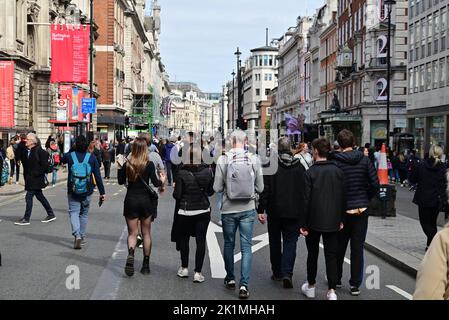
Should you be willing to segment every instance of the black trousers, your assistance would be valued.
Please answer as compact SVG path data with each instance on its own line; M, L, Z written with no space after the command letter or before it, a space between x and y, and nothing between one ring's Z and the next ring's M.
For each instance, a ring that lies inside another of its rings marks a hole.
M206 236L208 227L210 220L210 214L201 214L194 216L184 216L180 215L178 221L180 226L185 225L189 229L194 229L194 232L196 240L195 271L196 272L201 272L205 256L206 246ZM179 243L181 258L182 268L188 268L189 256L189 243L191 230L184 230L187 232L182 232L179 238Z
M306 243L308 252L307 263L307 279L309 284L313 286L316 282L317 270L317 265L319 253L319 246L321 235L323 238L324 251L325 257L326 271L328 282L328 288L336 290L337 280L337 263L338 241L338 232L320 232L312 230L309 230L309 234L306 238Z
M338 252L338 280L341 280L343 271L343 267L346 250L350 240L351 254L350 253L351 261L351 277L349 282L351 286L358 287L362 284L364 273L364 244L366 237L368 226L368 209L360 215L355 215L345 214L345 224L343 229L338 233L339 237Z
M42 204L46 211L48 216L54 216L54 213L52 208L48 201L45 197L42 191L43 190L37 190L33 191L27 191L25 199L26 199L26 208L24 216L25 220L29 220L31 216L33 204L33 197L35 196L38 200Z
M110 161L107 161L103 162L104 166L105 178L110 178L110 177L111 162Z
M438 230L437 227L437 220L439 213L439 207L427 208L419 206L419 217L420 223L424 232L427 237L427 248L431 243Z
M274 217L273 219L269 214L267 218L268 224L269 243L270 251L270 258L273 274L277 277L292 277L296 256L297 243L299 235L299 224L297 220L293 219L289 219Z

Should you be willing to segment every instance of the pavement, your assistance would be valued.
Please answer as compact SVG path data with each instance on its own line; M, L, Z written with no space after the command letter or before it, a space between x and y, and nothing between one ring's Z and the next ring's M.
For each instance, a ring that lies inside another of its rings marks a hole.
M20 299L69 300L77 299L108 300L238 300L238 290L229 290L223 287L224 267L222 255L223 249L223 238L214 196L211 200L214 209L208 231L206 255L202 271L206 278L205 283L197 284L192 282L195 251L194 240L191 240L189 278L183 279L176 276L180 263L180 256L170 238L174 206L171 187L160 197L157 218L152 227L152 251L150 261L151 275L143 276L139 272L143 257L140 249L136 255L136 274L131 278L125 276L123 270L127 253L127 231L122 212L126 189L113 181L116 170L112 170L112 180L106 182L106 201L101 208L97 203L98 194L93 195L89 216L87 244L82 250L74 250L67 210L67 191L64 182L54 188L47 188L44 193L54 209L57 219L47 225L39 221L45 217L45 211L37 200L34 204L30 226L16 226L12 223L22 217L25 207L24 194L19 194L7 201L0 201L0 249L3 260L0 269L0 300ZM250 283L250 300L256 301L271 300L307 300L300 292L300 287L306 278L307 251L303 236L299 239L293 279L294 289L284 289L281 282L272 281L267 231L267 226L255 221L252 251L254 255ZM352 297L349 293L349 267L351 262L348 250L344 265L343 288L336 291L340 300L409 300L414 290L415 279L402 270L369 252L365 253L365 280L361 287L362 293L359 297ZM318 265L317 286L317 301L326 299L327 284L323 250L321 248ZM239 241L236 241L235 260L235 276L239 280L240 268Z

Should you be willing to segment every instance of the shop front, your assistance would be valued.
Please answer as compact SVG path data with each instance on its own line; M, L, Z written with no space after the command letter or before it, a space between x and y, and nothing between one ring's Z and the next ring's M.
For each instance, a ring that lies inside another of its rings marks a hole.
M325 137L329 139L331 142L337 140L338 133L344 129L350 130L354 135L355 139L355 143L358 147L362 145L362 120L361 116L357 115L344 114L340 113L326 114L323 113L320 115L322 124L324 128Z

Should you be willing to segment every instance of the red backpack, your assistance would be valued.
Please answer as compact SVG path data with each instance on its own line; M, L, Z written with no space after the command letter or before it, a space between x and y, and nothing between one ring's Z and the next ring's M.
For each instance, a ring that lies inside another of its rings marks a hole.
M60 163L60 156L58 152L54 152L53 155L54 166L55 165L59 165Z

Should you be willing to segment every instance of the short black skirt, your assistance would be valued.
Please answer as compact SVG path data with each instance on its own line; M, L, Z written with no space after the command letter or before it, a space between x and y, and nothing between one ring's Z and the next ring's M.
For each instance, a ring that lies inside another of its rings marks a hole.
M123 215L127 218L133 219L137 218L141 219L145 219L152 216L153 221L157 216L157 212L158 200L151 199L147 193L136 193L132 194L127 194L125 198L124 205L124 211Z

